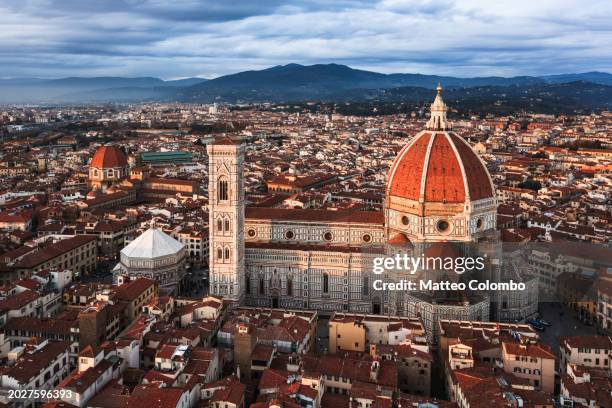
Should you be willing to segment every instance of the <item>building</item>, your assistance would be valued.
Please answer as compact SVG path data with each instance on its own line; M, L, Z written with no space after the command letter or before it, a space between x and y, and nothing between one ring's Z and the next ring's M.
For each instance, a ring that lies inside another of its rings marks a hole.
M560 402L565 406L586 407L603 407L612 406L612 396L610 392L612 388L612 381L609 370L589 368L580 365L568 364L565 371L567 373L561 376Z
M334 313L329 321L329 347L328 352L333 354L346 351L363 352L370 350L370 345L398 345L403 342L410 341L420 342L425 340L425 330L419 318L397 317L374 315L362 315L338 313Z
M535 389L550 393L554 393L554 378L555 356L552 350L544 344L534 343L524 341L519 343L513 342L502 342L502 357L504 372L512 374L519 378L526 379Z
M48 242L37 248L31 248L31 250L9 263L8 266L22 277L26 276L30 276L35 273L51 269L71 269L76 277L85 274L93 272L95 268L98 251L97 240L95 236L91 235L77 235ZM6 276L10 279L15 279L15 276Z
M91 189L105 190L111 185L124 179L129 176L129 170L127 158L123 151L115 145L105 145L97 149L89 165L89 185Z
M395 282L406 278L406 273L394 270L382 277L372 272L374 258L405 253L419 256L426 250L443 255L450 250L455 258L471 254L470 244L494 247L498 239L495 231L497 200L491 178L485 165L465 140L451 130L439 87L427 128L418 133L398 154L388 175L384 211L285 209L245 206L243 165L245 145L239 141L224 137L207 145L209 159L210 293L256 307L306 308L328 313L337 312L421 316L430 341L434 341L438 318L488 321L491 298L488 292L455 291L442 298L432 291L411 292L374 290L373 283L379 279ZM432 278L463 280L473 275L444 274L432 269ZM494 281L500 274L499 265L488 262L484 272Z
M35 343L30 343L12 350L9 354L8 358L13 364L1 373L1 386L5 389L23 390L36 389L52 389L58 385L70 372L69 360L68 356L70 347L70 343L66 341L50 341L46 340L39 344ZM34 407L35 403L34 398L21 401L24 407Z
M600 279L596 285L597 291L597 327L604 333L612 333L612 281L604 279Z
M591 368L610 370L612 355L612 338L609 336L579 336L563 337L559 339L560 349L560 366L561 372L565 372L569 364L573 364Z
M87 346L79 353L78 360L77 369L61 382L56 389L70 391L64 393L63 401L79 407L85 407L88 401L100 391L108 383L114 379L118 379L127 366L124 360L117 355L114 351L106 356L104 349Z
M120 261L113 270L115 283L121 283L129 279L144 277L156 281L159 286L159 290L168 294L175 292L180 286L185 270L186 249L184 245L153 225L149 229L135 239L127 246L120 251Z

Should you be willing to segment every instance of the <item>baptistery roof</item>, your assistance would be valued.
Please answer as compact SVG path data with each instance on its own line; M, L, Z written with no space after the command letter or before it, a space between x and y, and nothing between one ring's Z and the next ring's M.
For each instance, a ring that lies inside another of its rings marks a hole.
M127 246L121 250L121 255L130 258L139 258L150 259L175 255L181 251L185 245L168 235L159 229L152 226L133 241Z

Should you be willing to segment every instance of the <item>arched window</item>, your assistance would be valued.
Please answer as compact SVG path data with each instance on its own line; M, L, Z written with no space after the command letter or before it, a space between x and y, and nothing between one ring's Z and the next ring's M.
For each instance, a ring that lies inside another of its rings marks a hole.
M217 251L217 259L222 259L223 257L223 252L221 248L218 248Z
M218 181L218 190L217 192L219 201L224 201L228 200L228 181L224 178L220 178Z
M251 294L251 287L250 276L248 273L245 278L245 286L246 294L249 295Z
M229 248L225 248L225 259L229 261L230 257L230 250Z
M230 230L230 223L229 219L225 219L224 222L224 228L225 232L229 232Z
M323 293L329 293L329 275L326 273L324 273L323 276Z
M220 218L217 221L217 230L218 232L222 232L223 228L222 221Z
M262 277L260 277L259 284L259 294L262 295L264 294L265 290L265 285L264 278Z
M293 296L293 282L292 277L288 277L287 280L287 295L289 296Z

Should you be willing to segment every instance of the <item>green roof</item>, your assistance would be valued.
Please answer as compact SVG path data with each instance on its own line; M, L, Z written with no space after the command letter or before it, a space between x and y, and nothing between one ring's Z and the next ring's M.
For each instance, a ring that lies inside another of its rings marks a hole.
M172 161L192 161L192 153L184 151L171 151L169 152L144 152L140 154L140 160L143 162L149 162Z

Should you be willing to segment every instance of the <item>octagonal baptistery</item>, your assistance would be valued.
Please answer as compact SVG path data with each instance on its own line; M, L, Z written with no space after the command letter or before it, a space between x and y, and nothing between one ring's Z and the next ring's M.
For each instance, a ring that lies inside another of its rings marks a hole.
M158 281L160 293L169 294L174 293L178 290L185 271L186 249L182 243L155 227L155 225L151 225L151 227L135 239L128 245L120 251L120 261L113 270L115 283L121 283L124 277L134 278L143 277Z
M419 133L399 152L390 169L386 192L385 212L387 232L390 240L402 233L412 241L436 242L443 241L475 241L495 230L497 204L494 187L489 172L483 162L464 139L452 131L446 119L447 108L442 99L440 86L438 85L436 98L431 106L431 116L424 130Z

